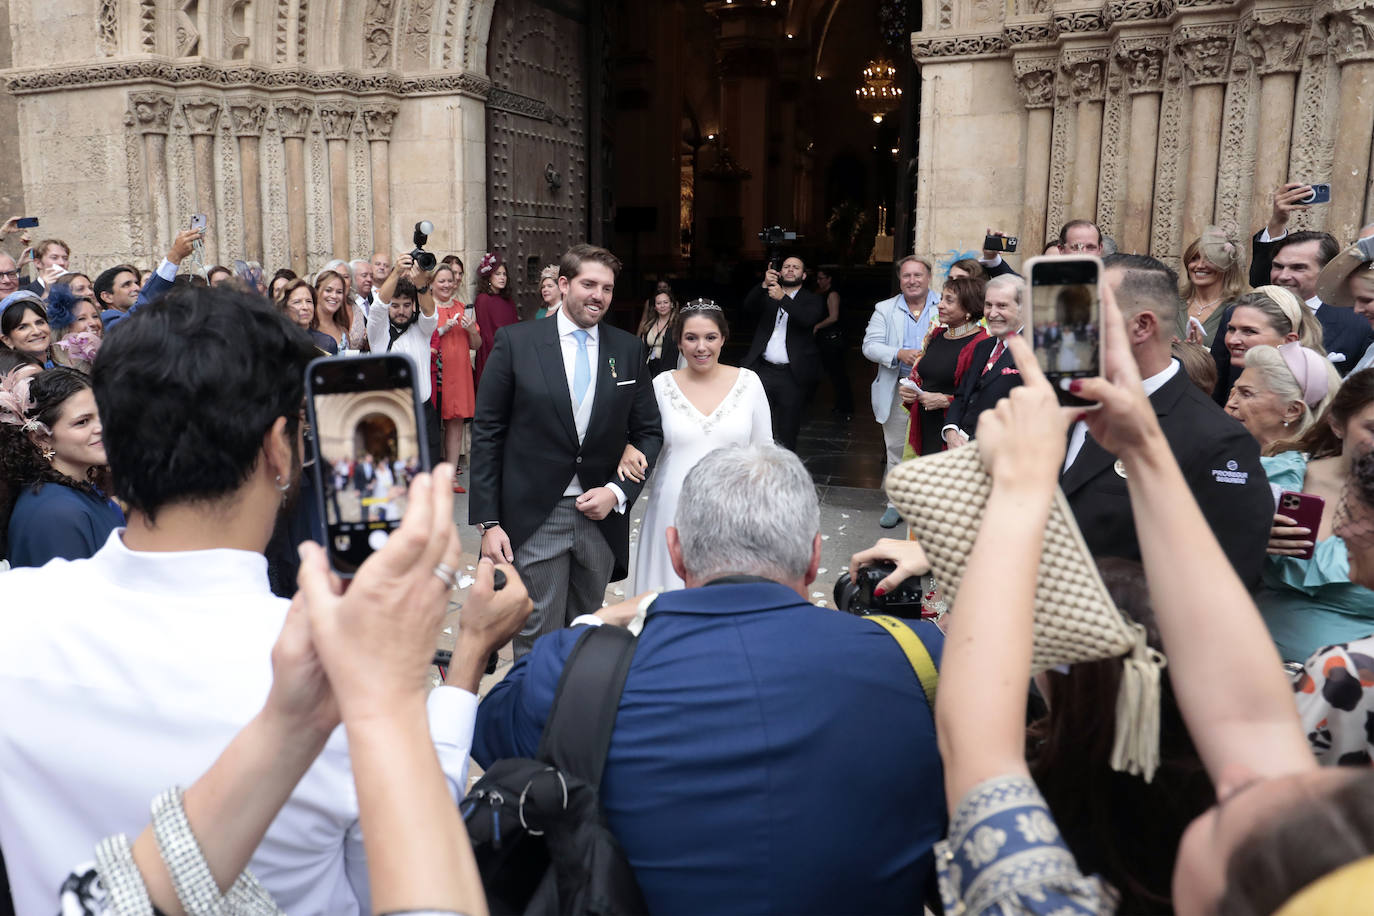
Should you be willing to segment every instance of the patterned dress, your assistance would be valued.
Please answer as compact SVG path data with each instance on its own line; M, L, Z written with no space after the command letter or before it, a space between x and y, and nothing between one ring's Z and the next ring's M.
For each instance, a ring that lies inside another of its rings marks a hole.
M1323 765L1354 765L1369 766L1374 748L1374 635L1353 642L1325 647L1311 657L1293 683L1299 715L1313 753Z
M1040 792L1028 775L997 777L974 786L960 802L951 821L948 838L935 844L937 869L945 913L963 916L1034 914L1041 916L1084 916L1114 913L1118 897L1116 891L1099 877L1083 877Z

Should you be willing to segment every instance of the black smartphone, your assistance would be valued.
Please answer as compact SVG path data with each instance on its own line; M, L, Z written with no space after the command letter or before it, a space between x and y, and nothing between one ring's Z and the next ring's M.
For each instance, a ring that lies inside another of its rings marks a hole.
M1291 491L1282 491L1279 497L1278 514L1293 519L1296 527L1304 527L1310 530L1313 547L1309 547L1299 558L1312 559L1324 509L1324 498L1310 494Z
M1029 314L1035 354L1042 370L1055 388L1061 403L1067 406L1096 407L1097 403L1071 394L1068 386L1073 379L1094 377L1101 374L1100 356L1101 308L1100 284L1103 264L1096 256L1075 256L1032 257L1025 266L1029 282L1026 288L1029 301L1022 306Z
M1312 192L1300 202L1304 204L1320 204L1329 203L1331 199L1331 186L1327 183L1317 183L1311 185Z
M430 470L430 462L416 383L417 371L412 359L402 354L387 353L347 357L322 357L311 362L306 371L307 412L313 439L316 496L325 526L326 547L332 568L342 577L351 577L368 557L385 544L405 513L408 483L418 472Z
M1019 241L1017 237L990 235L985 236L983 247L985 250L989 250L1013 253L1017 251Z
M39 218L35 217L21 217L16 222L16 227L21 229L26 228L34 228L39 226Z

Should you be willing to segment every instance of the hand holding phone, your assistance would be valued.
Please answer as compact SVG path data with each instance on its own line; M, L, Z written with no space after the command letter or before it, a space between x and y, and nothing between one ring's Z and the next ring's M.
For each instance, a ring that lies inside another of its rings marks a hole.
M312 361L306 369L307 406L316 479L315 494L326 529L326 547L332 568L342 577L351 577L371 554L383 547L400 524L407 508L406 487L411 477L430 467L413 362L405 354L387 353L364 356L326 357Z
M1026 265L1028 281L1022 312L1032 330L1034 351L1041 369L1054 387L1062 404L1090 409L1098 406L1097 402L1078 397L1068 390L1073 380L1102 375L1099 341L1102 329L1101 292L1102 262L1096 257L1075 255L1031 258Z
M1324 510L1324 499L1311 494L1283 490L1279 496L1277 511L1271 533L1268 552L1272 554L1290 556L1303 559L1311 559L1314 553L1317 536Z
M985 237L983 245L984 251L1013 253L1017 251L1019 241L1017 237L1011 237L999 232L997 233L989 232Z

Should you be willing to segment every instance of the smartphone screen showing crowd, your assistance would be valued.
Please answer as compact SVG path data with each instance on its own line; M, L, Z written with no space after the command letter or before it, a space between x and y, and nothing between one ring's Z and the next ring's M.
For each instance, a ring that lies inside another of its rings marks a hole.
M350 577L368 556L385 544L404 516L408 482L417 472L430 469L427 445L419 420L421 407L415 386L416 368L408 356L391 353L367 356L322 358L311 363L307 370L307 403L315 450L316 492L326 526L326 545L332 567L340 576Z
M1093 377L1100 374L1099 347L1101 329L1100 284L1102 265L1098 258L1087 256L1056 256L1032 259L1026 266L1029 278L1028 290L1034 350L1042 369L1055 388L1062 403L1077 406L1096 406L1070 393L1068 389L1072 379Z

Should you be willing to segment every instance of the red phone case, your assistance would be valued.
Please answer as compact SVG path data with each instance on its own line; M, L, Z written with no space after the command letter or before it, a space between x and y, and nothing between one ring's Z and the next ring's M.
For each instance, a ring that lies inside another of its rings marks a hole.
M1314 545L1299 557L1309 560L1313 555L1318 532L1324 510L1324 499L1315 495L1291 491L1282 491L1279 497L1278 514L1294 520L1295 526L1309 528Z

